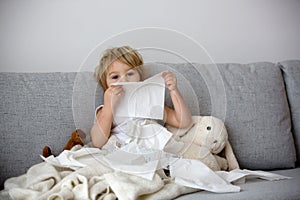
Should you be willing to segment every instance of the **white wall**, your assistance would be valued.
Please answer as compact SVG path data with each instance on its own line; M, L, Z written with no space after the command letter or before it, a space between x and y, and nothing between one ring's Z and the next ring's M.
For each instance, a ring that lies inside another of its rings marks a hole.
M101 1L89 0L0 0L0 71L27 72L64 71L77 71L92 49L100 43L121 32L142 27L159 27L178 31L194 39L204 47L215 62L239 62L243 63L259 61L270 61L275 62L287 59L300 59L300 1L294 0L229 0L225 1L211 0L200 1L196 0L153 0L149 1L135 0L105 0ZM149 36L142 35L139 39L149 42L162 39ZM186 49L186 54L193 54L193 49Z

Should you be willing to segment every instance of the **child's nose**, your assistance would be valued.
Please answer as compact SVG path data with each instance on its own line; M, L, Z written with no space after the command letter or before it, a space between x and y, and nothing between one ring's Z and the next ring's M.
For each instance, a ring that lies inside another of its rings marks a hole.
M126 76L124 75L122 76L121 77L119 81L122 82L128 82L128 80Z

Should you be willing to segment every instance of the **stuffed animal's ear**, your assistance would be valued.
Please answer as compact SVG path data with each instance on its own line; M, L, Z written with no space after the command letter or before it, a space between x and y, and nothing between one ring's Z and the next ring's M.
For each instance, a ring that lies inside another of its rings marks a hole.
M239 169L239 165L237 160L235 156L232 148L229 142L229 141L226 142L225 151L225 156L228 162L228 170L230 171L234 169Z
M194 126L195 122L193 122L189 127L185 128L176 128L169 125L166 125L167 130L171 132L172 133L173 133L175 139L178 139L184 135Z
M182 129L173 127L169 125L166 125L167 130L171 132L172 133L173 133L174 138L178 139L179 138L187 133L190 128L190 127L186 129Z
M82 145L83 147L85 140L86 136L85 132L84 132L80 129L76 129L71 135L71 136L68 141L64 148L64 150L69 150L74 146L78 144Z
M47 158L48 157L52 155L52 154L51 150L49 146L45 146L43 149L42 153L43 157Z

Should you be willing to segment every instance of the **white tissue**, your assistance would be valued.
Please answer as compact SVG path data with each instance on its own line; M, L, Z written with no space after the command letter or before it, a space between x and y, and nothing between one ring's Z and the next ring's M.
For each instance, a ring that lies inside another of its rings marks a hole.
M114 114L117 117L134 117L141 118L158 119L162 120L163 118L164 105L165 87L164 80L160 73L151 77L147 79L142 82L120 82L112 84L114 85L122 85L124 92L122 97L116 106Z

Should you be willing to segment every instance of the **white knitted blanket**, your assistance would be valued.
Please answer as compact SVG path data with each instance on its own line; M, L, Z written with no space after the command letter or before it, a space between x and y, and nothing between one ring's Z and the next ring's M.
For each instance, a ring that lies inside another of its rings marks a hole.
M163 165L159 156L158 163L155 159L155 156L144 160L139 157L125 157L118 167L111 167L114 157L115 149L108 145L101 150L94 148L75 146L72 150L63 152L57 157L49 157L43 162L33 166L28 170L26 174L8 179L5 183L5 191L8 192L12 199L23 200L41 199L54 200L67 200L71 199L90 200L103 199L107 200L114 199L124 200L143 199L173 199L181 195L202 190L205 190L218 193L233 192L239 192L241 188L230 183L246 177L257 177L269 180L275 180L289 178L282 176L260 171L236 170L229 172L214 172L198 160L190 160L170 157L167 164L170 166L171 177L167 177L159 166ZM156 162L154 171L150 166ZM142 172L143 166L149 167ZM127 166L132 164L132 170ZM133 173L137 171L141 173Z

